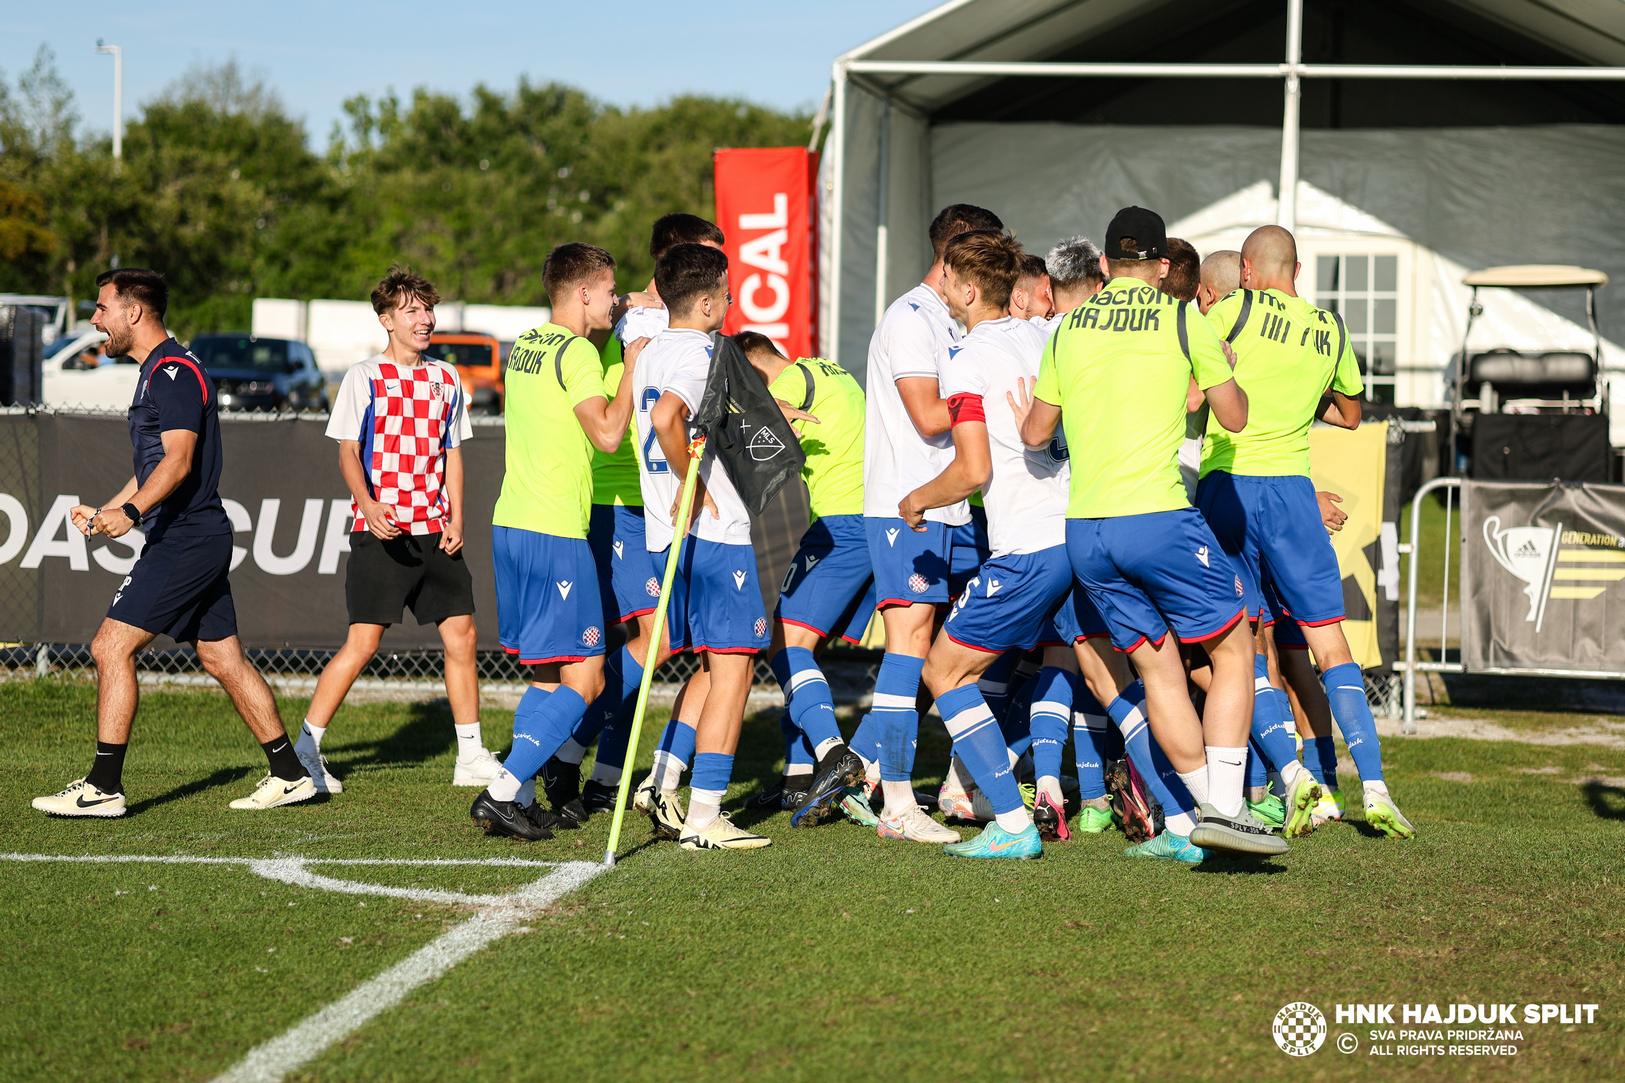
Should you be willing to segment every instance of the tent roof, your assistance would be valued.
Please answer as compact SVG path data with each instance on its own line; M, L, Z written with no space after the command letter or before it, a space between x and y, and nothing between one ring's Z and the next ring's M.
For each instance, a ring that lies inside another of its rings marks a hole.
M1468 273L1462 280L1464 285L1480 287L1604 286L1609 280L1606 273L1574 266L1558 265L1512 265L1489 268Z
M1189 19L1193 5L1177 0L952 0L842 55L841 60L933 60L1040 61L1058 58L1093 39L1168 8L1164 14L1175 27ZM1407 7L1443 17L1455 15L1485 20L1580 64L1625 66L1625 3L1606 3L1595 0L1411 0ZM986 76L904 75L868 73L863 80L928 113L990 82ZM1225 4L1201 4L1209 12ZM1161 17L1154 21L1168 31Z

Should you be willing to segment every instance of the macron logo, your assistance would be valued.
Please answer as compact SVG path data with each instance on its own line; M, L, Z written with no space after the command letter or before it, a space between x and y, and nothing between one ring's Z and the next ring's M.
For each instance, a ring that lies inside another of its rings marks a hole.
M820 560L816 555L809 554L806 559L806 568L809 573Z
M736 584L736 588L741 590L748 574L744 571L734 571L732 574Z
M567 600L570 592L573 587L573 581L560 581L555 584L560 591L562 600Z
M612 546L616 559L623 559L623 542L617 540L612 543Z
M179 369L178 365L171 365L163 368L162 371L173 381L177 376Z
M987 584L986 597L991 598L1001 589L1002 585L1001 581L990 579Z
M954 359L956 356L963 348L962 346L949 347L948 353L949 359Z
M885 531L889 546L895 546L895 541L899 533L899 528L891 528Z
M1209 551L1209 547L1204 546L1195 551L1195 555L1204 567L1210 567Z

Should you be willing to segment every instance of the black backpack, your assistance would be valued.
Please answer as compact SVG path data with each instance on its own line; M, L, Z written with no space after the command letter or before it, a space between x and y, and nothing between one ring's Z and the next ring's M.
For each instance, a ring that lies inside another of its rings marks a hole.
M694 433L706 436L706 457L718 457L743 502L753 514L760 515L781 489L801 472L806 460L798 438L759 373L730 337L714 332L712 362L702 404L690 423Z

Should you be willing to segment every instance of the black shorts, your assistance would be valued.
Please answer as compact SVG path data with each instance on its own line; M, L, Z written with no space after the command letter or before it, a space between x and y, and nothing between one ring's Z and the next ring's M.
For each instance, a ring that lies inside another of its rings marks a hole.
M235 610L228 577L234 539L228 534L198 537L174 537L166 535L145 545L142 554L115 594L107 614L108 618L181 642L224 640L238 634Z
M403 609L409 608L421 626L453 617L475 613L471 576L461 551L449 555L439 548L440 534L416 535L402 534L386 542L365 529L350 533L351 550L346 573L346 597L350 623L389 625L402 622Z

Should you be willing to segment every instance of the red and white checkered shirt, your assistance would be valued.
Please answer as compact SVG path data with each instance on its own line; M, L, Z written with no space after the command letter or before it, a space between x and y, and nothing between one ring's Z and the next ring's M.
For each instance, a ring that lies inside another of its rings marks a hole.
M416 535L438 533L449 511L443 491L445 452L473 434L457 372L453 366L426 357L420 366L401 365L378 355L354 366L346 373L325 434L336 440L358 440L371 496L392 510L394 520L404 532ZM353 531L367 530L366 520L352 500Z

